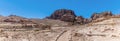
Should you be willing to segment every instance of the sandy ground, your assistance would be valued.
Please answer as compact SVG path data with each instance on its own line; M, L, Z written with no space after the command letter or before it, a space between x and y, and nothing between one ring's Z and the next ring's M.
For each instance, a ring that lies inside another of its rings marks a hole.
M0 41L120 41L120 29L119 31L120 27L119 24L120 26L120 20L119 22L120 18L111 18L109 19L98 22L84 25L78 25L65 27L61 26L63 27L58 26L60 27L52 27L52 29L50 30L41 30L37 31L37 30L21 31L22 30L18 31L17 30L15 31L5 31L1 29L0 32Z

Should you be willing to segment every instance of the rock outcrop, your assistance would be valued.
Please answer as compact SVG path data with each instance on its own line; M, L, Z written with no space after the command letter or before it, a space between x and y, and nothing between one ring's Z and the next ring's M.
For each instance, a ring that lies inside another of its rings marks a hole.
M19 16L13 15L8 16L6 19L2 20L5 22L9 22L20 23L24 21L28 22L31 21L26 18L24 18Z
M64 14L61 18L60 20L68 22L74 22L75 20L75 16L71 14L67 13L69 14Z
M84 18L82 16L78 16L74 19L77 20L75 22L79 24L83 24L84 22Z
M92 18L87 19L81 16L76 16L74 12L75 11L64 9L58 9L60 10L56 10L50 17L46 17L49 19L62 20L60 21L71 22L77 24L86 24L91 22L99 18L104 17L109 17L113 16L112 12L107 11L107 12L98 13L94 13L91 17Z
M89 20L84 18L81 16L76 16L74 12L75 11L64 9L61 9L57 10L49 17L46 18L51 19L59 20L67 22L75 22L76 25L76 23L79 24L85 24L89 22Z
M103 12L101 13L94 13L91 17L92 20L94 20L98 18L105 17L113 16L112 12Z
M56 19L68 22L73 22L74 21L76 16L74 12L72 10L62 9L58 9L60 10L56 10L50 17L47 18L50 19Z
M81 16L77 16L75 19L75 23L80 24L86 24L91 22L93 20L84 18Z
M9 15L11 16L1 16L0 19L1 19L0 22L0 27L3 28L1 27L7 28L14 28L14 30L18 29L19 27L19 29L23 29L23 28L27 30L32 29L39 30L43 30L50 29L51 26L46 24L39 23L27 18L22 17L14 15ZM3 26L1 26L1 25L2 25Z

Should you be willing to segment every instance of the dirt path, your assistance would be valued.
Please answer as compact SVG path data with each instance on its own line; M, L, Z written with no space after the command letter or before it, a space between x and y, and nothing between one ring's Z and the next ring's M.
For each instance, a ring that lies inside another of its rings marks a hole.
M68 30L64 31L57 37L55 41L72 41L72 34L79 30L80 29L81 29L85 26L80 26L82 27L77 27L71 28Z
M56 41L69 41L71 36L71 31L67 31L63 33L62 32L62 36L61 34Z

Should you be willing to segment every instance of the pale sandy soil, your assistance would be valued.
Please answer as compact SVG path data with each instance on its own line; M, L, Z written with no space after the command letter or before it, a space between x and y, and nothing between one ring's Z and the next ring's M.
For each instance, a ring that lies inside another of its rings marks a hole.
M120 26L120 20L119 22L120 18L112 18L98 22L88 24L84 25L80 25L68 26L53 26L51 30L38 30L40 31L34 30L27 30L21 31L23 30L9 31L4 31L2 28L0 31L0 41L120 41L120 28L119 24Z

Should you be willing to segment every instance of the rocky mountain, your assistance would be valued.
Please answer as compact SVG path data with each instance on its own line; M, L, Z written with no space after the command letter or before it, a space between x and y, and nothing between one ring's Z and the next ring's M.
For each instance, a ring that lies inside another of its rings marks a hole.
M92 18L87 19L81 16L76 16L74 12L75 11L64 9L60 9L53 12L53 14L48 17L44 19L37 19L31 18L33 19L27 18L26 18L14 15L6 16L0 16L0 41L120 41L120 37L119 28L120 30L119 26L120 15L113 15L112 12L105 12L99 13L95 13L90 17Z
M71 22L75 21L75 17L76 17L75 13L71 10L63 9L58 9L60 10L56 10L50 17L47 18L50 19L58 19L64 21Z
M94 20L98 18L104 17L115 16L111 13L113 12L108 11L100 13L94 13L91 17L90 19L87 19L81 16L76 16L74 12L75 11L64 9L61 9L57 10L50 16L46 18L49 19L59 20L67 22L72 22L76 24L76 23L79 24L86 24L92 22L92 20Z

